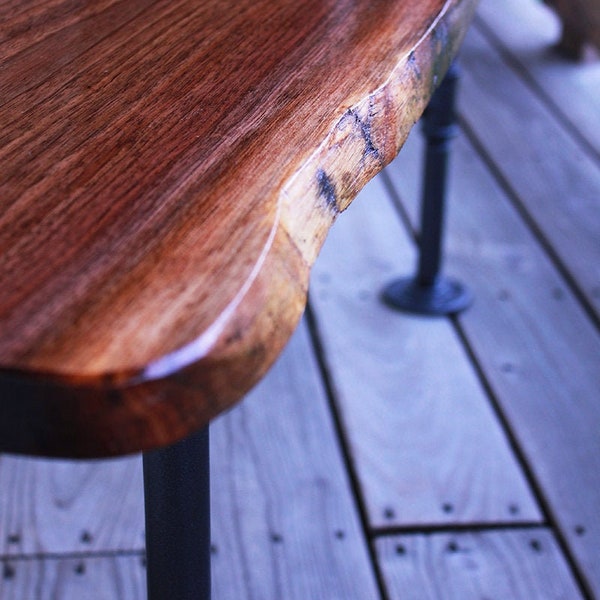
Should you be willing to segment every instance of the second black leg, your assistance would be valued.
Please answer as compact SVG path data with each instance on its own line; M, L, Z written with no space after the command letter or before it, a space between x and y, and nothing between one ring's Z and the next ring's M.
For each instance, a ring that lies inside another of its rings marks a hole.
M458 80L458 72L456 66L452 66L438 89L433 96L423 116L422 125L426 141L426 145L421 213L421 227L419 239L419 261L416 275L399 279L388 285L383 292L383 298L386 303L394 308L413 313L431 315L442 315L458 313L469 306L472 300L470 292L459 282L441 275L442 248L449 150L450 142L456 133L455 99Z

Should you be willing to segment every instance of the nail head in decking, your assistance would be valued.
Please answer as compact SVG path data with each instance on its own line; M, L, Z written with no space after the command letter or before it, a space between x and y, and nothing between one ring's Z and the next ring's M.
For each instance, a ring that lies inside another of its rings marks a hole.
M532 539L530 542L530 547L536 552L542 552L542 547L541 542L537 539Z
M86 544L90 544L92 542L93 538L92 534L89 531L85 530L81 533L80 540L81 542Z
M9 563L5 562L3 565L3 577L5 580L9 580L14 578L15 574L15 569L13 565Z

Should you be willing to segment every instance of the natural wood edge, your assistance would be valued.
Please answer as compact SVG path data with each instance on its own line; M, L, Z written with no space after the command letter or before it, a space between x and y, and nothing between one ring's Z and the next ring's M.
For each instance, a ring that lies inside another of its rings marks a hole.
M94 384L73 378L33 379L17 374L5 379L3 389L18 401L0 406L0 438L3 451L51 456L67 456L82 458L107 456L136 452L168 444L184 437L239 400L268 370L293 332L304 310L310 269L332 223L371 178L396 156L414 123L419 119L430 97L457 53L478 0L448 0L441 14L410 53L394 69L385 83L355 106L349 107L319 148L285 185L280 195L278 216L260 264L228 312L228 320L220 324L213 344L205 354L195 357L192 346L165 358L127 380L112 376Z

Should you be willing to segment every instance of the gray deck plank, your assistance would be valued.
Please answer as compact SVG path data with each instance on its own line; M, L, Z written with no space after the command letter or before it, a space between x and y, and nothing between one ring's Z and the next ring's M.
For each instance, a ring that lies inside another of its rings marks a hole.
M29 555L128 550L142 550L144 542L144 523L141 465L139 457L99 461L61 461L2 456L0 462L0 556Z
M533 530L495 531L472 533L444 533L429 535L414 535L394 536L376 541L377 549L386 583L390 591L390 600L474 600L491 599L530 600L576 600L582 597L557 545L551 533L544 529Z
M545 103L500 59L495 51L476 29L470 29L462 53L462 63L465 67L462 85L463 108L462 112L464 119L494 163L561 262L571 274L596 317L600 319L600 212L598 202L600 195L600 166L557 122Z
M351 489L334 436L332 420L326 409L324 391L318 376L314 355L310 351L306 328L302 324L277 364L264 381L234 410L214 423L212 432L213 484L213 541L216 551L213 557L214 599L304 600L308 598L339 599L376 599L378 595L366 544L353 503Z
M462 139L456 143L449 213L447 270L457 273L475 289L476 303L460 319L472 348L490 383L530 468L533 472L547 502L549 511L569 545L591 587L600 596L600 522L598 516L600 497L600 336L544 252L466 140ZM420 139L412 136L398 161L388 173L414 214L419 185L414 174L420 155Z
M145 570L142 564L141 556L63 558L39 560L20 559L3 563L3 576L0 580L0 599L5 600L146 600Z
M600 60L579 63L567 60L553 49L561 36L561 26L557 16L549 7L535 0L482 0L478 9L478 25L484 24L487 32L491 31L494 38L526 78L537 86L564 120L573 127L595 153L600 157L600 70Z
M372 528L437 524L536 521L541 518L525 481L490 408L468 358L448 321L405 316L387 308L378 300L381 287L393 277L412 268L412 251L379 179L372 181L332 230L314 269L310 299L316 316L334 386L365 499Z

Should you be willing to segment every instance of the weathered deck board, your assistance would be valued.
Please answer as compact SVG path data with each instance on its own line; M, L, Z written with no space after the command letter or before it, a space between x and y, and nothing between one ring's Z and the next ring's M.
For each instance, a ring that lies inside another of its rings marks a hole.
M275 600L301 598L376 598L377 593L366 544L354 506L350 487L334 436L333 427L306 332L303 324L266 380L236 409L215 422L211 433L212 471L214 598L258 598ZM126 460L75 463L3 457L0 476L3 554L13 556L143 549L143 499L139 457ZM29 595L27 585L38 584L55 591L58 598L75 598L85 583L92 594L97 580L88 576L108 578L104 597L118 599L143 598L137 586L130 589L138 577L124 572L137 566L136 560L121 562L105 558L91 560L92 569L86 569L86 578L71 578L71 572L81 561L20 560L14 563L17 574L25 568L25 579L12 578L6 586L21 598L46 599L46 595Z
M214 423L212 433L213 480L213 542L216 551L213 556L214 598L275 600L352 598L369 599L378 597L365 542L354 507L349 484L333 434L332 420L326 409L324 392L318 376L314 357L311 353L305 328L302 324L281 358L266 380L255 389L239 407Z
M5 600L146 600L145 570L142 563L142 555L133 556L69 558L35 560L23 559L2 563L3 575L0 579L0 599Z
M403 316L383 306L378 297L381 287L393 277L412 268L412 252L380 181L374 180L332 230L313 272L311 299L366 502L372 527L428 525L434 524L536 521L541 518L524 480L493 415L467 357L448 321Z
M141 463L139 457L91 462L50 461L2 456L0 462L0 555L5 556L128 550L144 548L144 516L143 509Z
M578 63L566 60L552 50L560 37L560 23L554 12L542 3L534 0L482 0L479 5L476 26L484 24L486 29L500 44L511 60L530 80L534 82L566 121L571 124L595 151L596 155L600 155L600 61Z
M472 28L466 40L462 54L462 62L465 66L463 81L463 114L465 119L519 199L555 252L574 278L594 313L600 319L600 211L597 206L600 195L600 166L556 121L546 106L498 56L478 31Z
M469 145L462 138L456 145L448 237L448 261L475 290L477 302L460 319L470 343L497 396L501 406L548 503L550 511L596 593L600 595L600 522L598 518L600 497L600 337L548 258ZM406 202L414 206L418 186L413 173L420 155L418 136L412 136L399 160L389 172ZM464 106L468 107L469 94L465 93ZM521 146L525 140L514 142Z
M533 530L495 531L491 532L395 536L378 540L376 545L385 579L390 591L390 600L478 600L490 598L517 600L575 600L581 597L575 582L551 533L543 528Z

